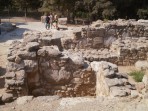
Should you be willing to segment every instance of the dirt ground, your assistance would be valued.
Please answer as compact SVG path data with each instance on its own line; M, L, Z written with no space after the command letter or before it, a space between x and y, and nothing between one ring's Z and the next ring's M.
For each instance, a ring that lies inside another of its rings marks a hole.
M120 111L120 109L124 109L125 104L128 104L128 102L127 102L119 101L115 99L107 100L101 98L97 99L91 98L88 99L84 98L75 98L68 99L70 98L57 99L50 101L49 101L48 97L43 99L39 99L35 98L33 100L25 104L21 105L17 105L15 100L14 102L3 105L0 105L0 111ZM27 19L27 22L24 22L24 18L11 18L10 22L15 22L18 28L13 31L8 33L4 33L1 35L0 36L0 94L4 92L4 80L3 76L6 72L7 57L8 49L10 45L13 40L22 40L22 34L26 31L31 30L42 31L46 31L45 27L44 29L44 24L31 19ZM134 69L134 67L132 66L119 66L119 72L127 73ZM1 21L9 21L5 19ZM120 103L122 103L120 105L116 106L116 105ZM132 78L131 81L133 81Z

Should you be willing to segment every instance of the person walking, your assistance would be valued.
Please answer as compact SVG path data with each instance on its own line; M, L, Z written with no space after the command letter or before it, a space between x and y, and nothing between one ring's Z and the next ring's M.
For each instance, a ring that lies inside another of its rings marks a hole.
M1 34L1 17L0 19L0 36Z
M54 18L55 26L58 31L58 17L56 13L54 16Z
M45 27L47 30L50 29L50 18L47 13L45 20Z
M49 17L50 19L50 27L52 30L53 22L53 17L52 12Z

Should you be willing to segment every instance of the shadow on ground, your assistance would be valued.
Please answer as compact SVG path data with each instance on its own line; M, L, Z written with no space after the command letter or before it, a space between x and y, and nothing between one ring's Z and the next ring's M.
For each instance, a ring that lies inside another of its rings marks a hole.
M5 75L6 71L6 69L1 67L0 68L0 76L1 76Z
M24 32L29 30L25 28L19 28L17 27L17 28L12 31L8 32L4 32L3 34L3 31L1 36L0 34L0 43L5 42L7 42L9 40L17 40L22 39L23 35ZM18 24L20 25L22 25L22 23L19 23L16 25L18 26ZM24 23L23 25L25 25Z
M0 89L3 88L4 88L5 81L4 77L1 77L5 75L6 71L6 69L1 67L0 68Z

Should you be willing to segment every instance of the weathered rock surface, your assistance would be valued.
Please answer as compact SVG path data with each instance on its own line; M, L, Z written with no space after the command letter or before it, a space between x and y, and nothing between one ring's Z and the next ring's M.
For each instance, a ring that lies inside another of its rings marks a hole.
M18 105L22 105L26 104L26 103L31 101L33 98L33 96L25 96L17 98L16 102L17 104Z
M13 94L9 93L6 93L2 94L2 101L5 103L11 102L13 99Z
M130 95L130 91L131 89L125 85L129 84L129 82L128 81L125 75L124 77L122 73L121 76L118 72L118 69L116 65L103 61L101 62L91 62L91 66L92 68L96 73L96 96L106 96L121 97L125 96ZM131 84L130 86L132 87Z
M146 61L137 61L135 64L135 66L137 69L146 70L148 69L148 61L144 60Z

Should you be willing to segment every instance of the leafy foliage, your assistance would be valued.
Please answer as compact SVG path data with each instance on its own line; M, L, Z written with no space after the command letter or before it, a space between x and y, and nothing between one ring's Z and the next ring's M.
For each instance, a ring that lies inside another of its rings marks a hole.
M148 0L0 0L0 10L3 10L7 8L14 10L14 9L18 11L19 10L28 10L38 10L42 12L58 12L62 14L60 15L64 15L68 17L71 15L74 17L84 18L88 18L92 20L103 19L107 19L126 18L128 19L137 18L135 19L140 18L148 19Z
M133 70L135 71L132 71L129 75L133 77L133 79L137 82L142 82L143 77L145 73L143 71L139 71Z

